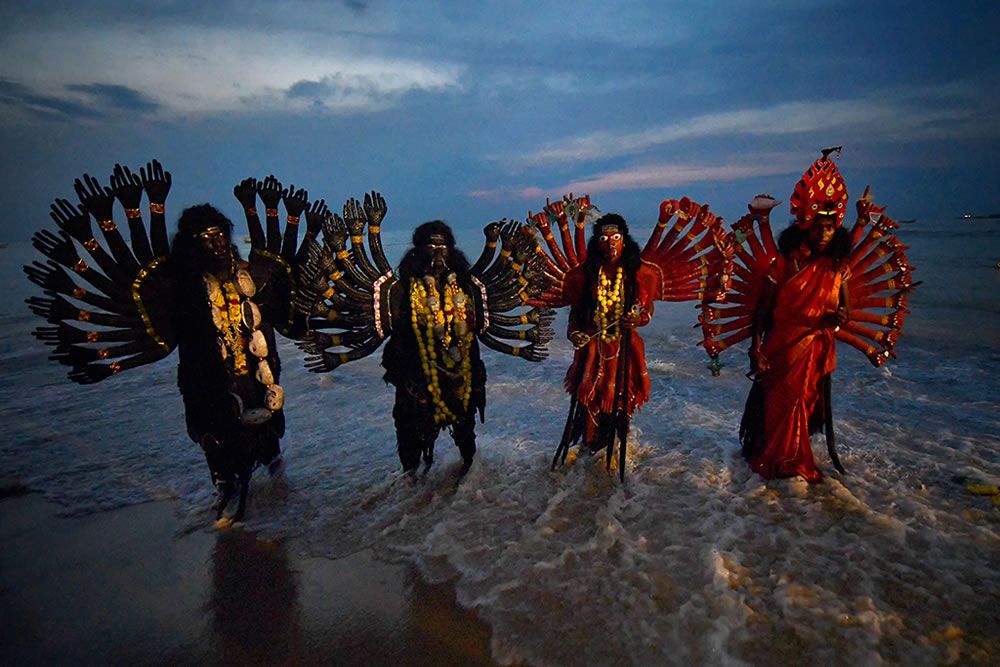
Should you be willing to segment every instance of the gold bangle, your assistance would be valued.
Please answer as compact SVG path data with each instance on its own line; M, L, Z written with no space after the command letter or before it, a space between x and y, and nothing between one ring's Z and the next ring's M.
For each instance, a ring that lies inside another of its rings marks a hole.
M80 258L77 262L71 269L79 274L86 272L89 268L85 262Z
M249 207L245 209L245 212L248 217L257 217L258 213L256 207Z
M91 313L86 310L79 310L77 318L80 321L86 322L90 320Z
M294 225L295 225L299 224L300 218L300 216L296 216L288 215L286 220L287 224Z
M99 342L99 331L88 331L86 335L87 342L90 343Z
M350 253L347 249L339 251L334 255L338 259L344 259L348 258Z
M82 299L87 293L86 289L79 287L75 287L72 293L72 297L76 299Z
M99 359L104 360L108 359L110 356L110 352L108 348L102 348L97 351L97 355Z
M84 246L88 251L93 252L99 249L99 244L95 238L91 238L83 243Z
M120 363L116 361L111 363L108 367L112 374L117 374L121 369Z
M278 209L276 208L266 208L266 216L269 217L277 217L278 215Z
M163 204L159 203L150 202L149 206L152 214L164 215L165 211L165 207Z
M141 218L141 210L138 208L125 208L126 217L129 219Z
M104 221L98 221L98 224L101 230L105 232L112 232L116 230L116 225L112 218Z
M369 225L369 226L368 230L370 234L380 234L380 226L378 225Z

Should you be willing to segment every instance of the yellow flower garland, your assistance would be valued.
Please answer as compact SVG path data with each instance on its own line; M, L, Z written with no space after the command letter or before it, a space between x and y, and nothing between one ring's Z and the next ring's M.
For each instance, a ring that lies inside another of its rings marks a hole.
M240 333L240 326L242 322L242 312L240 295L231 281L226 281L220 284L206 280L209 293L209 300L213 309L213 321L220 332L227 351L232 355L235 373L239 375L245 375L248 371L244 346L244 342Z
M463 410L467 409L471 395L471 366L470 351L473 334L467 323L467 310L468 298L458 285L454 274L450 274L444 287L443 303L434 278L428 275L422 283L415 279L411 279L410 289L411 321L416 336L422 369L434 407L434 419L437 424L454 422L457 418L443 399L438 378L438 368L451 369L460 363L460 375L462 382L457 392ZM458 359L454 359L450 353L453 348L457 348ZM441 366L438 361L438 349L443 350Z
M609 323L619 321L624 313L623 270L619 265L613 286L603 267L600 271L597 289L598 306L594 317L596 326L601 332L601 339L606 342L617 340L619 336L619 325L609 326Z

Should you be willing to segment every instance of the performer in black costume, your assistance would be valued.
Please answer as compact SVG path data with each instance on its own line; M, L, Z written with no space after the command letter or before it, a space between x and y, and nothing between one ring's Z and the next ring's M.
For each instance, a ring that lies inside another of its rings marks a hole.
M83 385L98 382L118 373L162 359L179 347L178 386L183 396L188 433L203 448L214 485L218 488L217 518L225 525L243 517L250 477L257 464L265 464L274 476L282 471L279 441L284 432L283 397L274 328L292 338L304 332L305 318L295 314L293 305L298 217L304 210L313 236L328 213L322 199L307 210L307 192L284 188L272 175L262 181L247 178L233 190L246 212L252 243L249 261L243 262L231 240L232 223L208 203L186 209L181 215L171 248L167 244L164 204L172 179L155 160L137 175L117 164L108 189L87 174L74 185L82 206L58 198L49 214L61 230L36 232L32 244L50 260L24 267L29 279L44 289L46 296L27 299L33 311L54 326L36 328L35 336L56 348L51 358L71 367L69 378ZM116 198L124 206L132 245L126 244L112 217ZM143 191L149 199L150 231L147 237L140 208ZM259 195L267 208L266 236L254 206ZM96 217L109 253L93 236L90 216ZM283 200L288 216L284 234L279 227L277 204ZM86 249L100 271L81 260L74 240ZM240 502L231 517L223 519L223 513L238 490Z
M421 224L412 235L413 244L400 263L398 276L392 269L381 247L380 226L387 209L381 194L372 191L362 203L352 199L344 205L344 218L334 215L324 227L324 241L307 243L296 304L300 311L310 313L310 332L300 344L310 355L305 364L315 372L325 372L375 352L387 337L389 341L383 354L384 379L396 387L394 411L398 453L404 470L414 474L422 458L427 465L432 464L434 443L442 428L449 428L463 458L462 472L468 471L476 452L474 412L484 418L486 371L479 354L479 342L495 350L531 361L541 361L547 354L552 312L549 308L522 308L531 297L541 294L548 285L534 239L519 223L502 221L485 226L486 246L473 266L456 247L452 230L440 220ZM370 260L362 236L367 225ZM503 248L494 262L498 238Z
M462 318L454 318L440 330L441 337L435 337L437 368L435 374L440 396L433 396L424 369L427 364L426 342L419 344L416 337L425 335L424 327L414 325L412 300L401 290L396 290L396 301L391 307L394 336L388 341L383 354L384 379L396 387L393 415L396 428L399 457L405 470L417 469L421 456L428 465L432 462L434 443L441 429L450 426L452 436L462 455L465 469L471 466L475 452L475 411L484 417L486 370L480 358L478 343L472 333L476 327L473 309L462 308ZM464 254L456 248L451 229L440 220L421 224L413 233L413 247L406 253L399 266L399 278L402 284L427 291L431 283L438 296L454 292L452 285L458 285L463 303L477 289L471 279L470 266ZM444 402L448 412L440 410L434 399ZM467 365L469 374L467 387L463 372ZM455 344L444 347L445 336ZM468 345L462 346L462 337L468 337ZM446 309L449 304L440 302L439 307Z
M285 423L279 382L280 366L272 324L260 319L260 310L252 300L256 293L255 284L231 239L232 222L208 203L184 210L171 249L171 272L180 293L189 297L175 300L179 355L178 386L183 397L188 434L203 450L223 507L241 480L258 462L266 465L273 476L281 469L280 439L284 434Z

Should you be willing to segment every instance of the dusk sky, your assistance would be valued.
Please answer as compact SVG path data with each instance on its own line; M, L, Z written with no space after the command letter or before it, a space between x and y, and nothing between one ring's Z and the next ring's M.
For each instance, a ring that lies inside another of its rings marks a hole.
M460 228L479 227L502 216L522 218L552 196L590 193L602 210L623 212L644 239L662 199L688 195L733 222L755 194L767 192L784 201L779 220L787 221L787 200L797 178L826 145L845 145L839 164L853 202L867 184L894 218L1000 213L1000 59L997 55L1000 3L757 0L633 2L411 2L374 0L259 2L108 2L52 0L41 6L5 2L0 14L0 140L4 149L0 242L28 238L35 229L50 225L47 206L57 196L73 199L72 180L88 171L106 183L115 161L136 169L155 156L174 175L167 213L172 227L182 207L208 200L245 225L231 188L244 177L272 174L339 208L345 199L376 188L388 199L387 226L407 231L426 219L441 218Z

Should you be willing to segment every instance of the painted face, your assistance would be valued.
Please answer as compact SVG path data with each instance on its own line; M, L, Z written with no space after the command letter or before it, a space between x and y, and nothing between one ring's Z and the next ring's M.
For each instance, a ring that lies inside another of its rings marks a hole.
M837 227L837 219L836 215L820 214L815 217L813 222L806 231L806 237L807 243L811 251L816 254L822 253L832 240Z
M621 256L622 252L624 239L621 231L617 226L611 225L604 225L601 230L598 239L599 248L605 261L612 265L617 263Z
M227 273L232 269L232 252L230 239L228 234L218 226L213 226L196 235L196 247L201 258L210 271L216 274Z
M448 268L447 262L449 249L445 237L438 234L433 234L425 246L430 257L430 272L436 276L439 275Z

